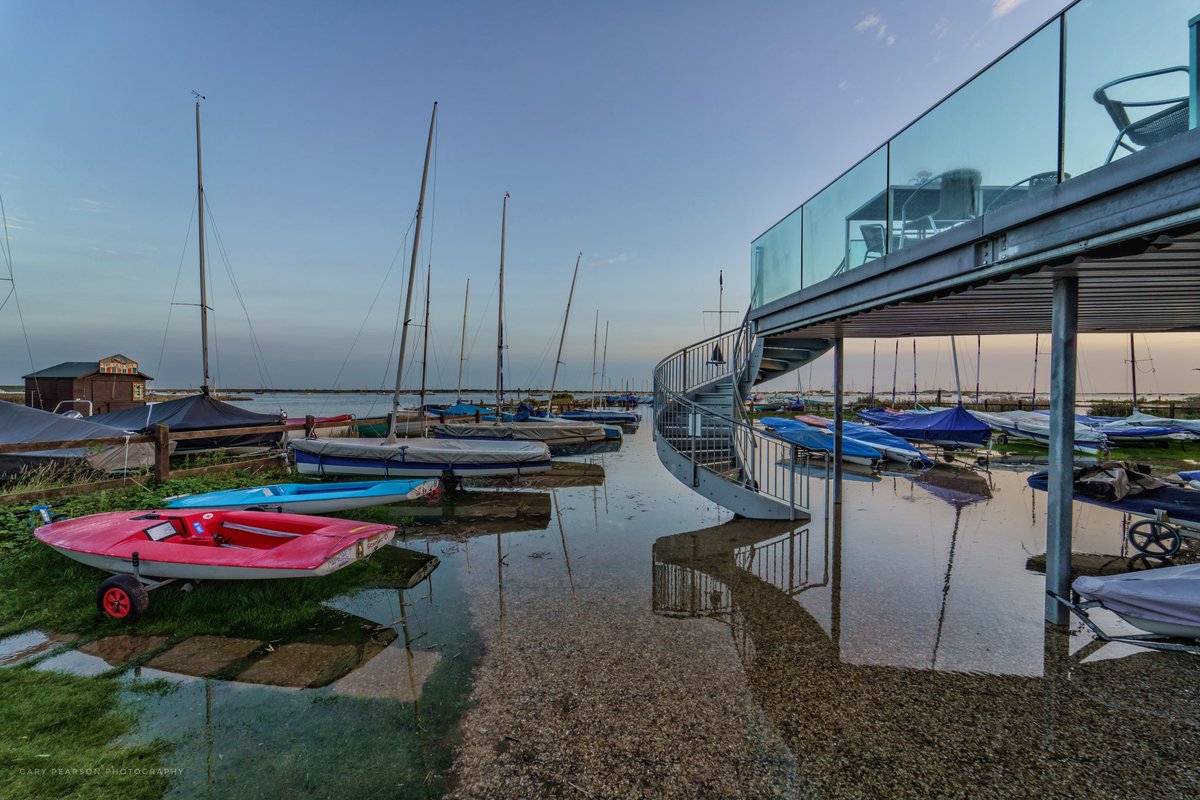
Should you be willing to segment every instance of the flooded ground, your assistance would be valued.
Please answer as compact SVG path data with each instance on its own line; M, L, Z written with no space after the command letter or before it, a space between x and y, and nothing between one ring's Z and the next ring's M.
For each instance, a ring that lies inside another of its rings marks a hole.
M453 797L1191 797L1200 792L1200 660L1049 631L1042 623L1044 576L1033 570L1044 549L1045 497L1026 486L1027 468L1009 464L985 472L969 464L942 464L926 475L849 476L842 506L829 505L823 475L813 477L813 519L798 524L742 521L693 494L660 466L646 425L617 452L571 458L575 466L510 486L471 487L452 502L383 512L416 523L406 528L407 580L373 581L326 602L321 618L277 641L256 636L110 637L74 646L52 633L29 632L0 642L0 660L89 675L118 670L140 724L131 741L169 741L170 796ZM1116 559L1127 557L1121 513L1076 505L1075 550ZM1119 620L1098 614L1099 621L1119 631Z

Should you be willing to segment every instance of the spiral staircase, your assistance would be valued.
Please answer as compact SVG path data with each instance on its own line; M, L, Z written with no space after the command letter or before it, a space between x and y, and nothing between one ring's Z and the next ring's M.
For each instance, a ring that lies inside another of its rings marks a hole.
M808 517L811 455L752 425L744 399L755 386L786 374L814 360L832 347L832 339L795 336L758 337L748 315L738 328L715 335L669 355L656 366L654 374L654 430L658 458L669 471L697 493L743 517L758 519L802 519Z

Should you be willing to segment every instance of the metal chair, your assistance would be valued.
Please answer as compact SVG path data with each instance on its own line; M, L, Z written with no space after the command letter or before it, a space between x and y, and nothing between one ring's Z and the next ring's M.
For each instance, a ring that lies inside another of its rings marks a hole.
M859 225L866 249L864 253L863 264L872 259L885 255L885 226L877 223Z
M960 168L947 171L931 178L918 186L904 202L900 210L902 238L909 239L911 233L916 233L918 238L925 238L978 216L979 204L979 194L982 178L981 171L971 168ZM908 217L910 204L914 204L916 209L920 209L925 200L921 197L925 191L932 191L936 184L938 207L931 213L917 213L912 217Z
M1133 153L1139 148L1156 145L1188 129L1189 96L1150 100L1120 100L1108 97L1108 92L1111 88L1136 81L1176 72L1191 74L1188 66L1174 66L1123 77L1107 83L1095 90L1093 97L1108 113L1119 131L1104 163L1110 163L1119 146ZM1164 107L1150 115L1134 120L1130 119L1128 109Z

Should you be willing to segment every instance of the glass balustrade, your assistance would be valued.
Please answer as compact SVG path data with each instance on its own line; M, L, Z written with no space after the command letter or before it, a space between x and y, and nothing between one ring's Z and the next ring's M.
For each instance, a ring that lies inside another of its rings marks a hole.
M1163 142L1195 126L1197 37L1200 30L1200 0L1078 0L754 241L752 245L752 304L758 307L854 269L1037 194L1062 182Z

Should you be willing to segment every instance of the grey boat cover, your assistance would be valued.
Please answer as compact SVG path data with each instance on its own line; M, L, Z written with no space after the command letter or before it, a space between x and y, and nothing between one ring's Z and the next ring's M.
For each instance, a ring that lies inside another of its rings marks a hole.
M1082 576L1076 579L1072 585L1074 590L1083 597L1101 602L1105 608L1122 615L1163 623L1200 628L1200 564L1188 564L1102 577Z
M118 437L127 435L124 430L97 423L89 419L75 419L8 402L0 402L0 444L62 441ZM76 460L86 460L92 467L104 471L112 471L151 465L154 459L153 445L149 443L106 445L93 451L87 446L69 449L6 454L0 455L0 473L10 474L48 463L64 463Z
M484 439L532 441L543 442L550 446L563 446L602 441L606 436L602 427L593 423L572 423L568 421L532 421L508 423L475 423L471 422L438 424L431 428L438 438L453 439Z
M539 442L458 440L423 438L400 439L390 444L381 438L313 438L294 440L288 444L291 448L315 455L348 458L388 458L402 464L406 462L455 465L476 464L532 463L549 461L550 455L547 445Z

